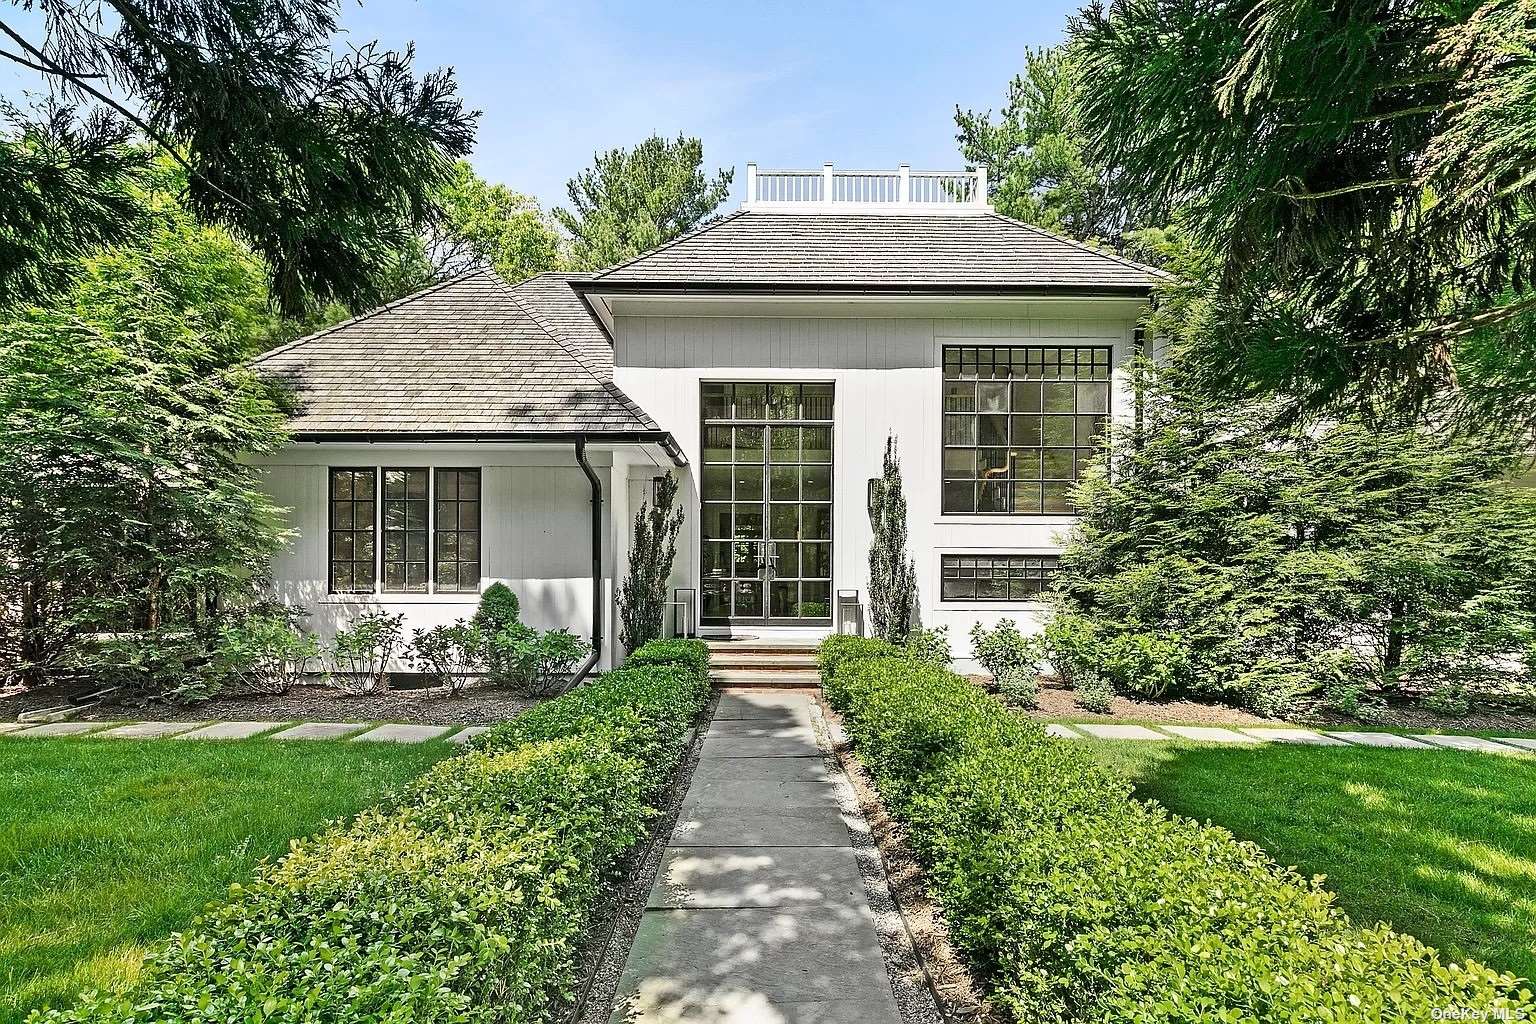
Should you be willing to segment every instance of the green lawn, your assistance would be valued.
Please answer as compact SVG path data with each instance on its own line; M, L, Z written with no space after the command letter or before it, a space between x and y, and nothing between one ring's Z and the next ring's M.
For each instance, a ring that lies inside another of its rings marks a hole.
M257 741L215 742L0 739L0 1024L15 1024L36 1006L65 1004L81 989L125 987L136 978L147 945L186 925L210 902L222 898L231 883L247 878L258 860L284 853L291 838L315 832L326 820L359 811L455 749L447 743L412 745Z
M1243 749L1183 743L1090 742L1078 744L1131 776L1139 793L1185 815L1219 824L1305 874L1324 874L1341 907L1359 922L1385 921L1439 948L1452 960L1472 958L1528 978L1536 978L1536 760L1460 752L1267 746Z

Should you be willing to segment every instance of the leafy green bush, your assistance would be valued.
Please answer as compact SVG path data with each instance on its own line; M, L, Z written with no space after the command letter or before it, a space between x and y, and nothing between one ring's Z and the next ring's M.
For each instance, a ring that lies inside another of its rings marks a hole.
M230 678L247 693L285 694L308 673L318 666L322 653L318 637L298 627L287 610L271 610L257 613L222 626L217 647L217 658Z
M607 876L641 837L654 811L646 802L676 767L683 735L704 706L708 678L681 665L654 665L607 675L593 685L548 702L525 717L485 734L466 754L441 762L392 803L295 845L292 852L232 892L232 899L149 959L138 989L123 996L89 995L74 1009L38 1015L47 1022L197 1024L220 1020L260 1021L264 1024L408 1022L539 1022L565 1019L577 979L577 956Z
M1084 710L1098 714L1109 714L1112 709L1112 700L1115 695L1113 684L1105 676L1094 673L1079 673L1075 679L1073 687L1073 697L1075 705Z
M972 646L972 656L1000 685L1005 674L1037 673L1043 647L1039 637L1024 637L1012 618L1001 618L990 631L980 623L974 623L969 634Z
M994 676L999 694L1012 703L1024 709L1034 709L1038 707L1039 695L1039 675L1035 670L1009 666L1002 669L1001 674Z
M655 664L680 664L707 676L710 665L709 647L702 641L685 639L660 639L650 641L628 656L624 664L626 668Z
M591 646L567 630L559 629L543 632L515 622L489 637L486 642L488 649L494 652L497 668L492 676L493 685L513 685L523 693L534 696L548 696L563 691L569 683L572 667L591 653Z
M1041 725L1011 712L967 681L941 668L885 659L841 662L833 677L848 699L844 716L857 750L893 812L902 820L958 945L978 969L994 1004L1013 1020L1058 1022L1110 1020L1138 1024L1232 1021L1273 1024L1307 1021L1422 1021L1433 1007L1458 1007L1496 1019L1521 1019L1536 1009L1531 992L1514 978L1474 963L1448 964L1423 943L1382 926L1354 928L1320 884L1276 865L1257 847L1133 797L1128 783L1067 743L1048 739Z
M912 629L908 634L902 648L905 655L909 660L948 666L952 660L947 625L930 629Z
M486 633L495 633L520 621L520 603L516 594L502 582L496 582L487 587L482 594L476 611L472 619L472 624Z
M393 615L380 611L361 614L348 626L338 631L332 641L331 656L335 668L331 679L344 690L353 693L367 693L386 685L389 664L401 645L404 616L400 614Z
M429 685L448 688L450 696L456 696L467 686L470 677L478 670L486 646L484 635L478 627L463 620L456 620L453 624L436 626L426 630L414 630L409 649L409 655L419 671L428 677Z
M832 634L819 645L817 657L824 696L833 707L842 707L843 698L834 681L839 667L846 661L865 658L902 657L902 649L882 639L843 634Z

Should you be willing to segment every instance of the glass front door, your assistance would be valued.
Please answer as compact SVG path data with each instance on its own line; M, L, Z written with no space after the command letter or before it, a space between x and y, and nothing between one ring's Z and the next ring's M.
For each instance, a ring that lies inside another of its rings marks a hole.
M701 385L703 453L701 475L702 524L701 623L710 624L824 625L830 622L832 543L832 383L709 383Z

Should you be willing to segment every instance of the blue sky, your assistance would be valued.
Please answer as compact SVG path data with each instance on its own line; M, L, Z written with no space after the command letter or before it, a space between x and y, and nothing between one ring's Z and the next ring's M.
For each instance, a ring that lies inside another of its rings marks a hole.
M1027 47L1058 43L1074 3L973 0L967 3L613 3L464 0L367 0L344 8L344 25L357 43L375 38L394 47L415 40L421 68L453 65L468 103L484 112L473 162L482 175L538 197L546 206L564 201L564 181L589 163L594 150L631 145L654 132L702 137L709 165L737 167L734 202L739 202L744 163L753 159L762 167L811 167L830 159L842 167L893 167L904 160L919 169L960 167L953 127L954 106L997 109ZM0 60L0 93L13 98L36 79ZM34 27L35 22L9 9L6 20Z

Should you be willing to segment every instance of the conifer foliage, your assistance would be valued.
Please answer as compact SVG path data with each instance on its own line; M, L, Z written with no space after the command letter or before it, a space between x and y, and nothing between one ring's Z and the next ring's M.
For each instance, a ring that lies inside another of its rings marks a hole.
M658 488L654 502L644 502L635 517L628 572L619 592L620 638L627 651L634 651L648 641L661 638L668 582L676 555L676 540L684 520L684 512L677 504L678 482L669 472L658 479Z
M870 505L870 513L873 535L869 558L870 615L873 635L893 643L903 643L910 631L917 598L915 565L907 553L907 510L896 443L893 435L887 441L881 478L875 480Z

